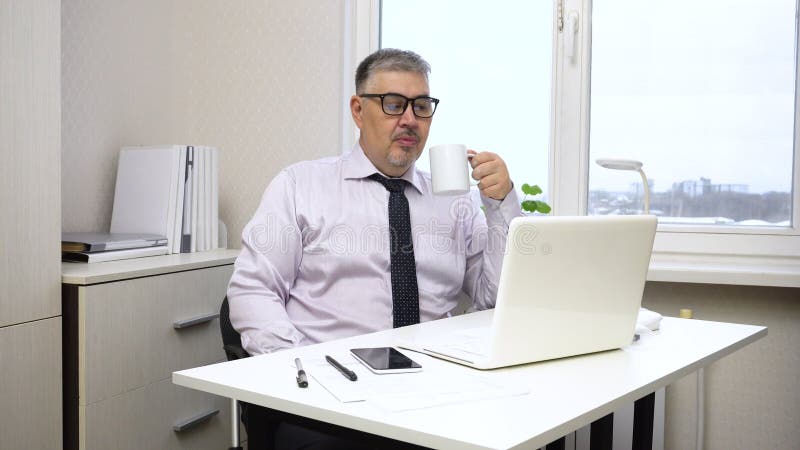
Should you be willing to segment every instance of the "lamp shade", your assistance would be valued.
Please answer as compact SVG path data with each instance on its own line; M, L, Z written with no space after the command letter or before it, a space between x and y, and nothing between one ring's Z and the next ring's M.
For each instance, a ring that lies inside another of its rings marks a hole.
M642 162L636 160L620 159L612 159L605 158L601 159L597 159L596 163L605 168L615 170L622 170L637 171L640 175L642 179L644 196L644 213L649 215L649 207L650 199L649 184L646 176L642 168L643 164Z
M635 160L621 159L597 159L596 162L599 165L605 168L617 170L627 170L636 171L642 169L643 163L639 161Z

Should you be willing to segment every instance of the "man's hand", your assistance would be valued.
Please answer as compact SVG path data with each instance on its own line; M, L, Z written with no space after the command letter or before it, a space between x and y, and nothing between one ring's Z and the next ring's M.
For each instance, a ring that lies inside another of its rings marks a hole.
M505 162L497 154L489 152L478 152L469 148L468 155L471 155L470 162L472 169L472 178L478 181L478 187L482 195L498 200L503 200L513 187Z

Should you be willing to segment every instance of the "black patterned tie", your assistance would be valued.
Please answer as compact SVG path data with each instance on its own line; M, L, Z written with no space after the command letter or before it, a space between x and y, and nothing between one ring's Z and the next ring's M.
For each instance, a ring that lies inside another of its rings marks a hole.
M379 182L390 192L388 206L390 241L390 265L393 306L393 328L419 323L419 296L411 230L409 204L403 191L408 183L402 179L390 179L374 173L369 178Z

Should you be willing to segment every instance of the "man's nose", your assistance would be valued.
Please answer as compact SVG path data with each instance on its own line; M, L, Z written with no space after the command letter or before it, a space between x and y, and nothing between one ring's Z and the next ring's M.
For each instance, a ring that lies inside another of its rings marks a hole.
M413 128L418 125L417 121L417 117L413 114L413 104L408 104L406 109L401 116L399 124L402 127Z

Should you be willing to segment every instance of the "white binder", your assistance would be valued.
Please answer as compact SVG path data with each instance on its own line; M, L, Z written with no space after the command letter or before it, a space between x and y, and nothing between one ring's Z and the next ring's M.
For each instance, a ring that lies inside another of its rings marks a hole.
M127 147L120 150L110 233L152 233L166 236L170 241L168 245L171 249L174 243L173 234L176 218L174 213L178 199L177 187L180 164L180 146L155 146L151 147Z

